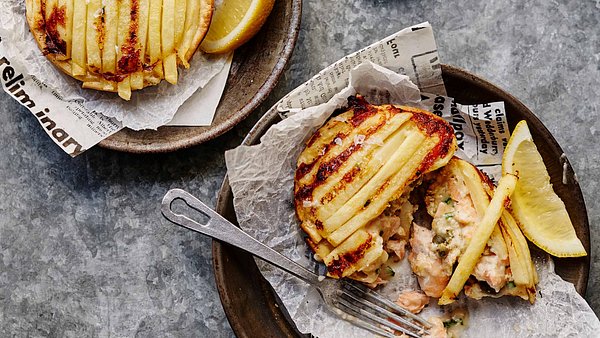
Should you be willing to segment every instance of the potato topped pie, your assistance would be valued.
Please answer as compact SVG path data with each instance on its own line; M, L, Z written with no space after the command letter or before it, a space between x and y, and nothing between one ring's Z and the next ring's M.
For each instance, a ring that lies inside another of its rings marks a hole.
M67 74L83 82L83 87L105 91L118 92L123 99L130 100L131 91L158 84L163 78L173 84L177 83L179 64L189 68L189 62L207 32L213 12L213 0L26 0L27 20L31 30L42 52L60 69Z
M456 140L452 128L442 119L428 112L414 108L390 105L373 106L360 96L349 97L347 110L331 119L314 134L299 157L295 178L295 208L303 229L308 235L307 242L314 251L326 264L329 276L338 278L349 277L368 283L374 283L382 271L381 267L393 253L402 254L401 243L406 243L409 229L401 224L411 224L413 209L407 199L413 185L425 174L443 166L450 160L456 148Z

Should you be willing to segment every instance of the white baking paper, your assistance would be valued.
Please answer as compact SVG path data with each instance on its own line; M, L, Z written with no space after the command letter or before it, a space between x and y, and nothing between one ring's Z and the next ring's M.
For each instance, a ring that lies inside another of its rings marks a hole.
M197 93L193 95L180 107L171 121L166 125L171 126L209 126L211 125L227 81L233 58L233 53L231 53L223 69L214 77Z
M75 156L125 127L136 130L145 129L155 129L169 122L184 102L193 95L199 95L210 80L219 74L223 77L224 68L230 66L230 55L208 55L198 52L191 61L190 69L180 71L179 81L178 85L171 85L163 81L160 85L133 92L130 102L122 100L116 94L82 89L80 82L62 73L43 55L29 31L25 11L25 0L5 0L0 3L0 70L4 90L25 106L37 117L47 133L65 152ZM211 94L210 100L194 100L194 105L184 109L207 115L199 119L196 115L190 120L189 114L178 122L182 124L203 124L212 119L224 87L224 80L214 83L211 92L219 97L215 99Z
M324 266L316 262L304 239L295 214L293 200L294 175L297 157L304 147L304 143L313 132L323 124L335 109L344 106L349 95L360 93L373 103L391 103L418 106L435 112L432 102L420 101L421 93L408 77L370 63L364 63L349 72L349 83L322 104L299 109L291 105L287 107L284 120L272 126L255 146L241 146L225 153L229 180L234 196L234 204L238 221L243 229L264 243L318 274L323 275ZM534 305L519 299L507 297L498 300L466 301L470 318L468 328L464 335L468 337L518 337L522 336L545 337L596 337L600 329L600 322L585 301L575 290L573 286L556 275L550 263L537 263L540 278L538 299ZM372 335L342 320L325 308L316 290L289 274L257 260L260 270L274 288L300 331L320 337L368 337ZM417 288L417 283L404 259L395 269L396 273L392 282L384 286L380 292L395 300L400 290ZM463 156L484 162L489 161L479 154L482 148L476 144L464 147ZM424 313L425 317L441 314L441 310L432 302ZM440 109L440 115L458 118L456 112L452 115L453 104L448 100L450 109ZM474 113L473 106L457 106L456 110ZM488 103L485 108L499 108L499 103ZM479 125L471 122L470 126L485 125L486 121L480 120ZM480 118L483 110L478 109L476 115ZM461 115L463 120L474 117ZM478 135L475 126L473 135Z

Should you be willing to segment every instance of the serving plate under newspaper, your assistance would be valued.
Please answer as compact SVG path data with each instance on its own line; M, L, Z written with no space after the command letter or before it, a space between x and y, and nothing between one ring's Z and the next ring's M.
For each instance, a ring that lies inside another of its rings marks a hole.
M265 24L254 38L246 44L235 51L233 62L224 92L216 112L213 124L209 127L162 127L155 131L150 130L138 131L124 129L99 143L103 147L115 150L134 153L150 153L169 152L199 144L219 136L232 128L250 114L268 95L272 91L290 58L296 42L300 24L302 0L284 0L276 1L273 9Z
M302 336L296 328L268 282L263 278L251 256L239 250L215 241L213 245L213 262L217 285L224 308L233 329L238 337L255 337L259 331L262 336L275 337L295 337ZM484 102L504 101L509 125L511 131L519 120L526 120L550 174L552 183L556 192L564 201L577 233L588 253L590 252L590 239L588 217L582 194L572 168L555 139L535 115L516 98L488 82L463 70L447 65L442 65L442 73L448 95L463 104L474 104ZM564 279L574 284L577 291L584 296L587 286L590 256L578 258L555 258L556 272ZM248 145L256 144L269 127L281 120L278 114L273 108L263 116L244 140L243 144ZM232 222L237 223L234 209L232 193L226 177L220 190L217 211ZM565 175L566 181L562 182Z

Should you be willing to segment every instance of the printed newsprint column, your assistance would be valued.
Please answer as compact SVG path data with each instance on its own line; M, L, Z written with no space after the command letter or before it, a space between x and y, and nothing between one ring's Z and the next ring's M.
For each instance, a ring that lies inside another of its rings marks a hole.
M472 154L474 164L494 178L501 178L501 160L506 146L510 137L505 111L504 102L493 102L474 105L463 105L461 109L467 117L470 125L470 130L474 135L474 142L465 143L465 153Z
M121 124L117 121L85 108L80 101L66 100L47 84L43 83L33 76L25 75L25 70L22 65L9 59L3 49L2 37L0 37L0 81L4 90L22 105L30 110L53 141L69 154L74 157L95 145L102 140L122 129Z
M441 66L431 25L426 22L402 30L386 38L343 58L320 72L314 77L300 86L284 97L278 105L278 110L281 112L318 105L327 101L347 85L350 71L357 66L365 61L370 61L398 73L409 76L412 82L416 84L422 92L433 93L439 95L446 95L445 89L441 73Z

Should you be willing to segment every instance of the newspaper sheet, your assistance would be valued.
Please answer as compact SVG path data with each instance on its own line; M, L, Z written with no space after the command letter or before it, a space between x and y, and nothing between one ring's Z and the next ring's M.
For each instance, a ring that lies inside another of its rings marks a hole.
M326 102L347 85L350 71L363 62L369 61L387 68L397 73L407 75L413 83L417 85L421 91L445 96L446 92L441 74L441 66L432 29L430 23L423 23L402 30L384 39L345 57L326 68L284 97L277 105L279 111L283 113L316 105ZM420 41L416 45L414 41Z

